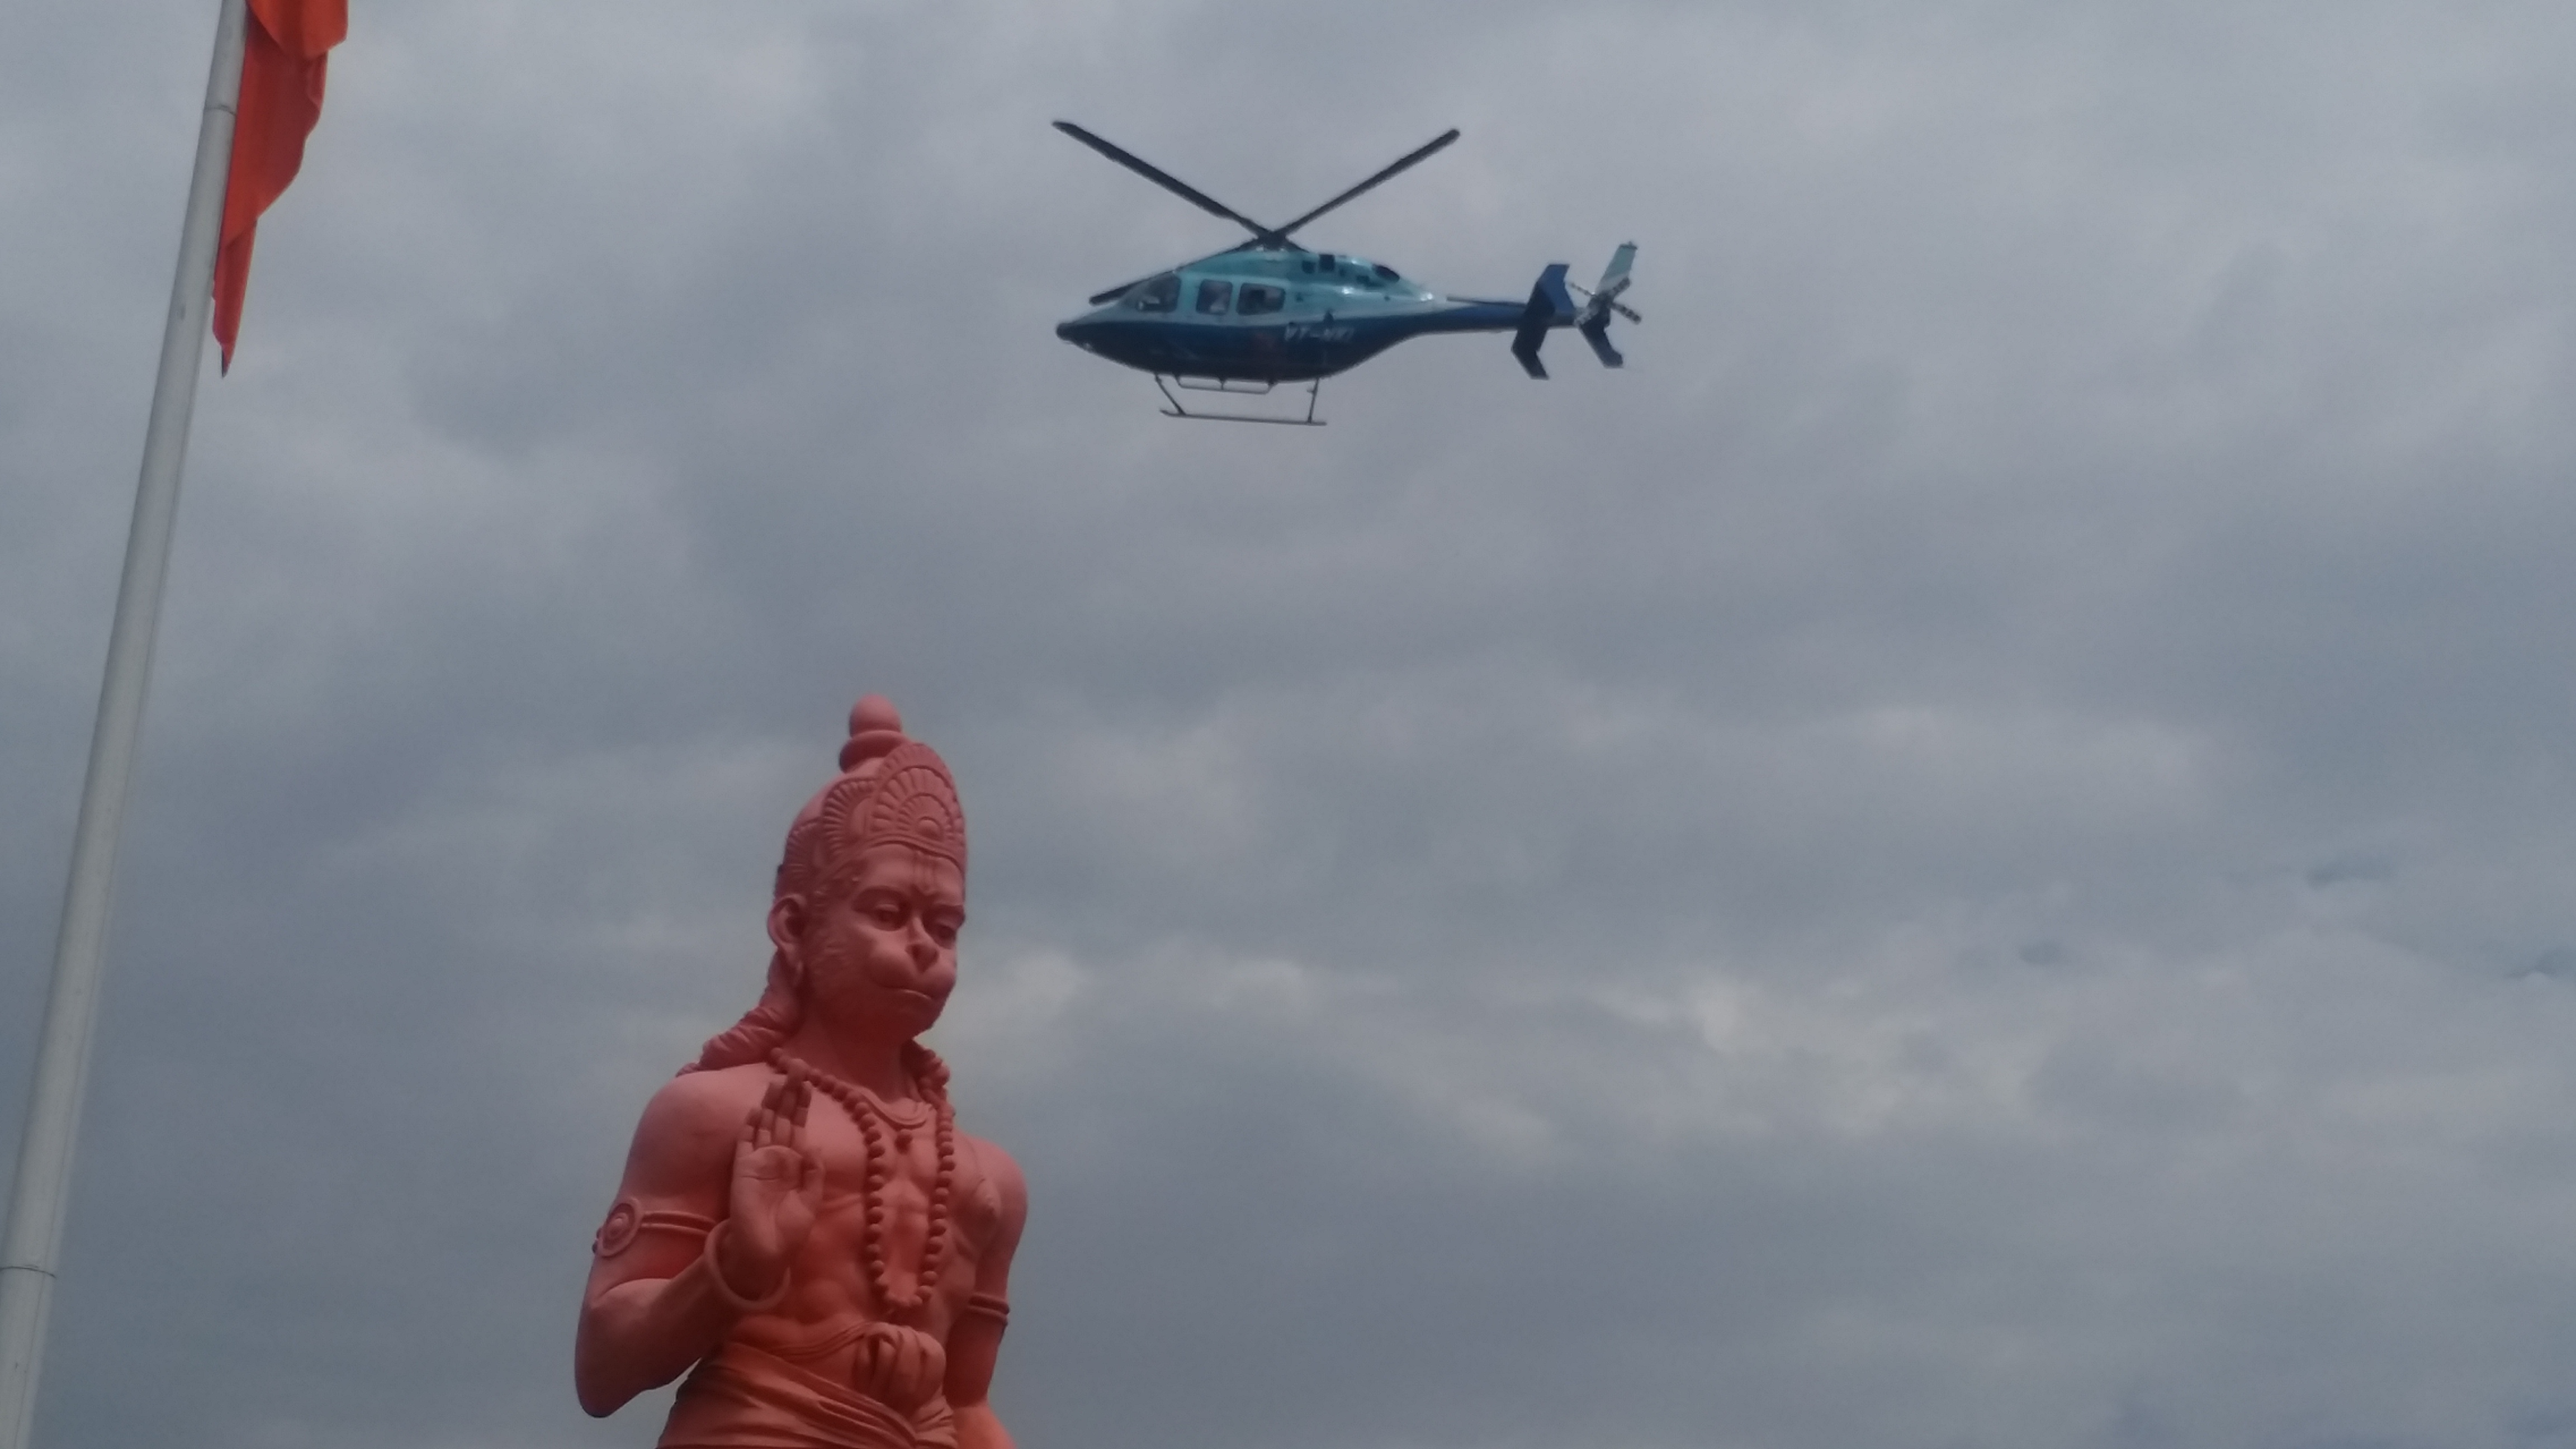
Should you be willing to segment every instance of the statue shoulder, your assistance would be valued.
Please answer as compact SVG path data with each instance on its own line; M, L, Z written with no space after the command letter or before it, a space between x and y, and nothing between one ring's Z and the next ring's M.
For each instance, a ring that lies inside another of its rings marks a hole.
M702 1182L711 1174L721 1181L730 1174L735 1144L751 1111L758 1106L771 1073L763 1064L689 1073L676 1076L657 1091L642 1113L629 1154L628 1182L641 1190L683 1191Z
M982 1183L990 1188L1001 1225L1007 1227L1015 1237L1019 1225L1025 1220L1027 1201L1025 1180L1017 1163L1004 1149L987 1139L960 1132L958 1141L969 1150Z

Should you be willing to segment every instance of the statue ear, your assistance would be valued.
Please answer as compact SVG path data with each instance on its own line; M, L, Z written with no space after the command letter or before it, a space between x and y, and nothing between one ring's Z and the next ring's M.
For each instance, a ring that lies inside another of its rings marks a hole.
M767 922L769 936L778 951L792 961L801 960L801 940L806 924L806 902L801 895L791 893L774 900Z

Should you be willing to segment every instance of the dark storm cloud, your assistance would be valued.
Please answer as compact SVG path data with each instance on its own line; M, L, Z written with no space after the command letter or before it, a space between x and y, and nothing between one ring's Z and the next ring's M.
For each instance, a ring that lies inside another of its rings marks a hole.
M659 1409L581 1421L564 1382L573 1296L637 1104L756 991L768 868L857 691L885 689L957 766L976 835L966 982L943 1034L969 1121L1020 1155L1036 1189L1000 1403L1030 1445L2558 1445L2570 1432L2567 1078L2571 459L2569 20L2547 7L1523 6L1007 6L535 7L360 7L304 177L264 228L240 365L201 402L41 1428L57 1442L642 1444ZM0 16L0 667L1 1110L18 1112L203 63L208 7L162 2ZM1491 338L1417 342L1326 388L1322 433L1164 425L1142 383L1047 336L1084 293L1236 238L1045 128L1074 117L1261 218L1289 217L1452 123L1465 141L1308 234L1468 294L1643 243L1624 374L1560 345L1537 388Z

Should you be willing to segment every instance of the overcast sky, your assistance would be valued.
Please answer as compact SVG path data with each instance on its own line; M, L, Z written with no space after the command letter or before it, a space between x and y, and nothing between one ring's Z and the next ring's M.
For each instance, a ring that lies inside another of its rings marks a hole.
M648 1446L668 1395L589 1422L569 1391L575 1298L641 1102L758 991L769 870L860 692L885 691L958 773L975 848L962 984L940 1031L965 1123L1018 1155L1033 1197L996 1401L1025 1449L2563 1449L2576 1436L2576 68L2576 10L2558 3L1372 3L359 0L302 177L262 226L237 366L200 393L38 1430L50 1446ZM214 21L212 0L0 6L0 1134L20 1122ZM1640 243L1624 373L1557 339L1533 384L1495 336L1414 341L1324 388L1321 431L1162 420L1149 382L1053 338L1085 294L1238 237L1047 128L1075 118L1258 218L1291 217L1452 124L1463 141L1304 235L1474 296Z

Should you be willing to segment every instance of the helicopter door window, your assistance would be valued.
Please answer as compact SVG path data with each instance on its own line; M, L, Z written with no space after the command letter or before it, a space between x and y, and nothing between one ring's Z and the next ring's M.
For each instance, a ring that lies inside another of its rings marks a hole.
M1249 282L1242 284L1238 301L1238 314L1247 316L1280 312L1284 305L1284 290L1276 286Z
M1176 308L1180 290L1180 280L1175 274L1165 273L1137 285L1132 295L1132 304L1136 310L1147 312L1169 312Z
M1232 298L1233 283L1220 280L1202 280L1199 285L1196 298L1196 311L1202 314L1221 315L1228 311Z

